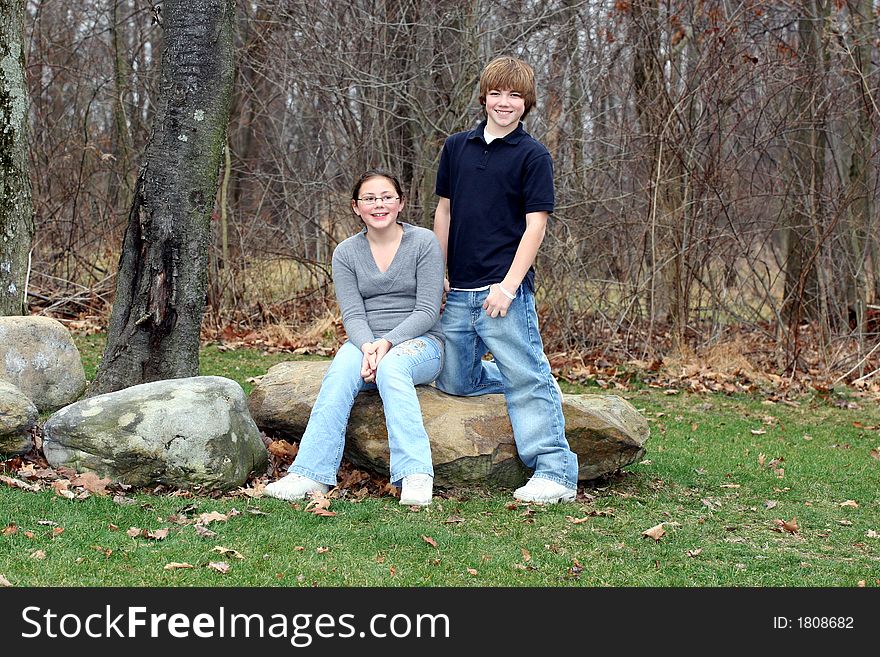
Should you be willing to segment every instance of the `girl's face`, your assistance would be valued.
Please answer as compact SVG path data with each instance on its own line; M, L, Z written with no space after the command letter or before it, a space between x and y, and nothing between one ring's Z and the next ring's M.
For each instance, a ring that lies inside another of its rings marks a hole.
M400 198L395 188L393 181L382 176L376 176L363 182L360 188L357 200L352 200L352 209L364 222L368 229L380 230L395 224L404 204L404 200Z

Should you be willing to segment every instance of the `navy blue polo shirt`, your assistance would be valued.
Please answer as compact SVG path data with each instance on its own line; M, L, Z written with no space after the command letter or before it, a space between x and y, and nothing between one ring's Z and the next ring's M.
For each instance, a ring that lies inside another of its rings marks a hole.
M436 180L435 193L450 200L451 215L447 253L448 277L452 288L477 288L502 281L509 269L526 226L525 217L527 213L542 211L553 213L554 198L552 160L546 148L524 130L522 123L510 134L486 144L483 136L486 120L474 129L454 134L447 138L443 148ZM534 271L531 267L523 282L534 292Z

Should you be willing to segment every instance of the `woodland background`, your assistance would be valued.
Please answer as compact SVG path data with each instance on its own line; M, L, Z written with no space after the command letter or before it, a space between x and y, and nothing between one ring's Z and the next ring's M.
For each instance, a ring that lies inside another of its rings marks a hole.
M440 149L447 134L471 127L481 117L476 95L480 68L495 54L525 57L538 73L538 105L525 126L552 151L558 203L537 266L538 298L546 349L558 374L576 379L632 362L650 371L714 354L737 372L763 371L778 381L841 381L874 387L880 362L880 245L878 241L878 5L872 0L740 1L612 0L351 0L238 1L235 20L235 79L230 120L215 205L204 337L327 353L341 334L328 267L334 246L358 228L348 208L349 186L362 169L380 164L399 172L410 196L406 220L430 228L435 201L433 185ZM75 328L105 328L113 300L114 280L135 183L160 95L159 65L164 44L161 5L141 0L29 0L25 5L25 70L31 105L29 155L36 230L28 286L30 310L61 318Z

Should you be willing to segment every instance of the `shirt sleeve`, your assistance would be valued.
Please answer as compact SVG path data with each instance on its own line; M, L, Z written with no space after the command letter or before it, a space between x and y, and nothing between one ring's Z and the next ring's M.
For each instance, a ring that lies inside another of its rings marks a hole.
M451 178L451 160L449 139L447 139L442 149L436 178L435 189L435 194L440 197L451 198L451 186L450 182Z
M439 317L443 291L444 263L439 244L435 236L428 232L420 248L416 269L416 297L413 311L399 324L384 336L393 346L427 333L436 323Z
M525 191L524 208L526 213L545 211L549 213L553 212L555 203L553 181L553 169L551 155L546 151L531 158L526 164L522 189Z
M363 298L358 286L357 274L345 254L338 247L334 252L332 258L332 272L337 301L341 311L343 324L348 338L359 350L363 344L374 340L374 335L368 323Z

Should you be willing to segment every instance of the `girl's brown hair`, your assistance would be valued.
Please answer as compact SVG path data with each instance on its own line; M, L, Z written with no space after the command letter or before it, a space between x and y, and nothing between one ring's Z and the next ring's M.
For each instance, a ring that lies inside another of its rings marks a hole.
M359 197L361 187L366 181L375 177L383 177L391 181L397 194L402 201L404 197L403 189L398 179L394 174L387 170L379 168L375 168L366 171L358 178L353 187L351 199L356 202Z

